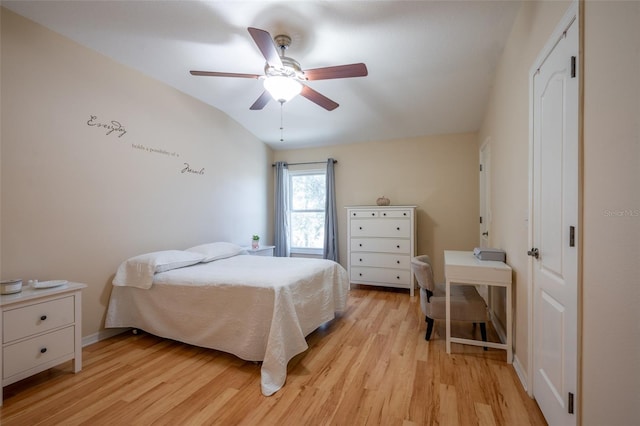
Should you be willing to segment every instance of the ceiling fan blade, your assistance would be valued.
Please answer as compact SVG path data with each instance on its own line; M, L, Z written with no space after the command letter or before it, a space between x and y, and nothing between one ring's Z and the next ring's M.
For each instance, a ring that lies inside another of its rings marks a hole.
M250 110L260 110L264 108L264 107L269 101L272 97L269 93L265 90L261 95L254 103L250 108Z
M369 75L365 63L356 63L358 64L353 64L320 68L307 70L303 70L307 80L314 80L335 79L340 78L361 77Z
M322 107L329 111L336 109L340 105L325 96L305 85L303 85L300 95L304 97Z
M278 51L271 36L267 31L251 27L249 27L248 30L254 41L269 65L273 67L282 68L283 65Z
M255 74L230 73L224 72L196 71L192 70L189 74L196 76L205 76L228 77L251 78L257 79L262 76Z

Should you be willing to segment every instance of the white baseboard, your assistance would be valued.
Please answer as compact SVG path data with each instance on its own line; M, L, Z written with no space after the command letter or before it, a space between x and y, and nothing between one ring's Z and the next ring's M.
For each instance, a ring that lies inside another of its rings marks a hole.
M513 364L512 364L515 371L524 389L528 393L530 397L532 397L531 392L530 394L528 384L527 377L527 373L519 359L515 353L514 355Z
M131 328L114 328L112 329L104 329L97 332L91 335L85 336L82 339L82 346L84 347L98 342L109 338L127 331L131 330Z
M532 397L532 395L529 391L528 383L527 379L528 375L517 355L514 352L513 359L513 367L525 391ZM495 330L501 342L504 343L506 342L506 333L501 323L496 316L493 311L490 311L490 316Z
M496 332L501 342L501 343L505 343L507 339L506 338L506 333L504 329L503 325L493 311L490 311L490 318Z

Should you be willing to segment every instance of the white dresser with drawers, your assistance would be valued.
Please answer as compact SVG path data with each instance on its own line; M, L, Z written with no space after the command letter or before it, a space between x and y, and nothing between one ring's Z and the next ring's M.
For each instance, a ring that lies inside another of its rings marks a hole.
M411 267L411 258L415 256L416 244L416 206L348 206L347 210L348 222L347 230L348 234L348 269L351 283L410 289L410 296L414 295L415 282Z
M85 284L68 282L67 284L52 288L36 289L31 286L24 286L20 293L0 296L0 330L2 330L2 347L0 353L0 362L2 374L0 390L0 407L2 403L2 387L6 386L69 360L73 360L72 370L75 374L82 369L81 322L81 290L87 286Z

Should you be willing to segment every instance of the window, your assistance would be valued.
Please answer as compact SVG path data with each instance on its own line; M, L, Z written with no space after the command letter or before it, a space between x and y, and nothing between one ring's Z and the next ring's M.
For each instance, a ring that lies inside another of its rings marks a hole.
M324 233L326 186L326 172L322 170L307 170L303 171L289 171L290 185L290 219L291 239L290 243L291 251L295 253L321 254L324 246Z

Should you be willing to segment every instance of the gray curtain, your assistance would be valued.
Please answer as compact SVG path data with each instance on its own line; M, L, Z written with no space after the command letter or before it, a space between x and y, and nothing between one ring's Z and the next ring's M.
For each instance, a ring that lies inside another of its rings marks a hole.
M325 215L325 232L323 257L338 262L338 243L337 220L337 211L335 197L334 158L329 158L327 162L326 179L326 192Z
M279 257L290 257L289 235L290 231L289 222L289 181L287 163L283 162L275 162L275 211L274 242L275 243L274 256Z

